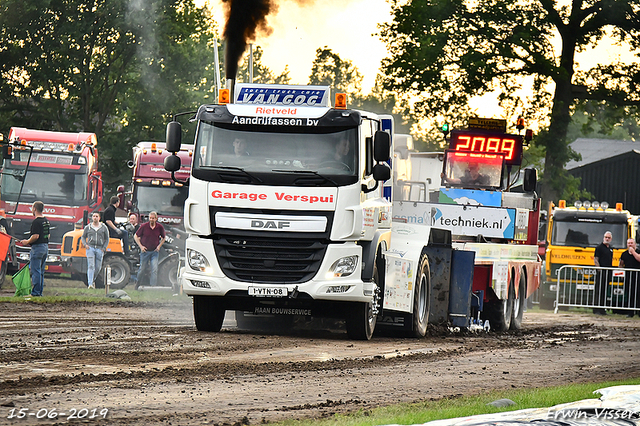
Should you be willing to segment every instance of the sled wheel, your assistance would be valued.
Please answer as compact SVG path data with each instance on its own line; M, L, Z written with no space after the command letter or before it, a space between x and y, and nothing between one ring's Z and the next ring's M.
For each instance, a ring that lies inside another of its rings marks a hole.
M514 304L512 313L513 315L511 320L510 329L515 330L521 329L523 317L524 312L526 304L526 282L524 272L525 270L521 271L519 283L518 288L518 295L517 299L514 294Z
M512 295L513 289L513 282L511 282L509 288L507 300L496 300L486 304L486 319L489 319L492 329L496 331L506 331L510 328L513 309L514 296Z

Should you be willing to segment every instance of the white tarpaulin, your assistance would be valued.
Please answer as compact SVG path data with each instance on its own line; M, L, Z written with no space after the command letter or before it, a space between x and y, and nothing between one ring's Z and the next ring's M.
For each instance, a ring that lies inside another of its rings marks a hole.
M501 413L489 414L443 420L438 420L425 423L420 426L486 426L490 425L499 426L531 424L538 426L581 426L590 425L617 426L624 425L635 426L640 425L640 386L617 386L595 390L594 394L600 394L601 398L583 400L559 405L552 407L526 409Z

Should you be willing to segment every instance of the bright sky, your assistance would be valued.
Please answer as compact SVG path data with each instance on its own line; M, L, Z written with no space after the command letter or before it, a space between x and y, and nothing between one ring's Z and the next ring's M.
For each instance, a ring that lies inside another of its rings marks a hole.
M390 21L390 5L384 0L308 0L304 1L280 0L277 14L268 16L268 22L273 31L269 37L259 36L255 43L263 49L262 63L278 75L288 66L292 84L307 84L317 49L326 46L336 53L344 60L350 60L364 77L364 90L368 92L374 82L380 66L380 61L386 54L385 46L374 33L378 33L377 24L383 22ZM225 23L224 9L219 0L211 0L210 5L221 32Z
M350 60L364 77L363 88L365 92L369 91L379 70L381 59L387 56L386 48L377 35L379 23L391 21L390 5L384 0L272 0L280 5L278 12L268 16L268 23L273 30L270 36L259 35L255 43L263 49L262 63L278 75L288 66L292 84L307 84L316 50L326 46L336 53L344 60ZM631 56L625 48L613 45L605 38L597 49L581 52L576 55L577 62L585 68L590 67L599 62L610 63L621 59L628 60ZM472 106L480 117L501 117L503 111L498 107L496 95L486 95L473 101ZM225 23L224 9L221 0L196 0L198 5L208 1L221 32Z

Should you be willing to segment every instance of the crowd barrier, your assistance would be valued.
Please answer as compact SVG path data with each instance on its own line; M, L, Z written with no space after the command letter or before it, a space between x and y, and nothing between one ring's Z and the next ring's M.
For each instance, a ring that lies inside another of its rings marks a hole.
M618 313L632 313L639 308L640 304L638 300L640 296L638 289L640 278L640 270L605 267L565 265L557 270L555 312L561 307L579 307L599 309L610 309Z

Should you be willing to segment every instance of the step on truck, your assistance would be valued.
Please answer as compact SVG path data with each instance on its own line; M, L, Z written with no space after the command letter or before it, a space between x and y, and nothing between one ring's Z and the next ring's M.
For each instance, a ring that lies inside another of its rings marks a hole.
M16 145L9 158L5 158L0 185L0 208L4 209L11 226L12 235L19 239L27 238L33 218L30 207L34 201L42 201L45 206L44 214L50 222L51 230L46 268L46 273L59 274L65 272L61 263L61 247L63 235L86 222L91 213L99 209L103 198L103 189L101 173L98 169L97 137L94 133L76 133L35 130L15 127L10 129L9 142ZM17 245L17 256L22 266L29 261L30 248Z
M425 224L410 237L400 230L392 236L392 194L386 194L384 183L391 178L390 157L392 150L393 122L392 117L346 108L346 95L337 93L332 107L329 87L241 84L231 85L233 92L222 89L219 104L201 106L195 116L197 124L192 172L184 213L185 230L190 234L186 244L186 265L182 278L184 292L193 297L194 318L198 331L220 331L226 310L259 315L336 318L345 321L347 333L352 339L370 339L377 325L416 336L424 336L432 306L448 312L441 297L431 299L436 260L447 268L441 274L461 270L470 272L464 277L456 276L454 281L466 281L470 299L473 251L463 250L462 261L453 256L451 230L433 230L430 223ZM180 152L181 124L174 120L167 127L166 148L172 152ZM180 168L179 157L169 156L164 167L170 172ZM443 292L450 283L448 278L437 281Z

